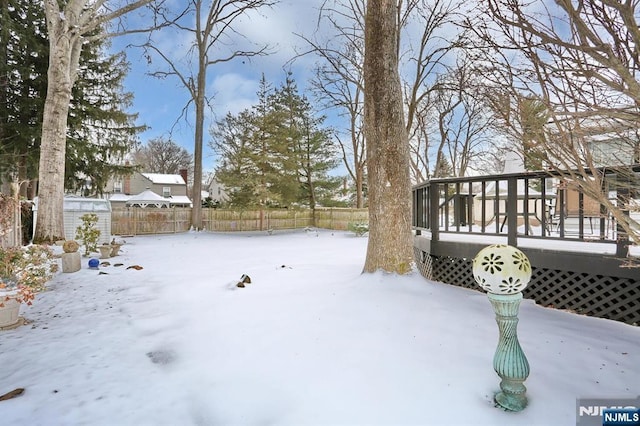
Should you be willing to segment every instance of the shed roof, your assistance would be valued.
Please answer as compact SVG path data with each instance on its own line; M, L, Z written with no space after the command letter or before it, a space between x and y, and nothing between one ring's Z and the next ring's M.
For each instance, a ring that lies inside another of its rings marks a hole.
M109 200L100 198L90 198L68 195L63 198L63 211L70 211L93 212L111 212L111 207ZM32 210L37 211L38 209L38 197L34 197Z

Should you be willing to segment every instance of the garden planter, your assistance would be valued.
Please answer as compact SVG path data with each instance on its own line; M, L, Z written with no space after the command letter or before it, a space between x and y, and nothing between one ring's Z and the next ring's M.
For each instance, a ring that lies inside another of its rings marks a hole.
M111 246L110 256L113 257L118 255L120 250L121 244L111 244L110 248Z
M104 245L102 246L98 246L98 248L100 252L100 258L104 259L106 258L110 258L112 255L112 246Z
M11 326L17 323L19 319L19 314L21 302L17 301L15 297L17 293L15 292L0 292L0 301L3 305L0 309L0 328Z

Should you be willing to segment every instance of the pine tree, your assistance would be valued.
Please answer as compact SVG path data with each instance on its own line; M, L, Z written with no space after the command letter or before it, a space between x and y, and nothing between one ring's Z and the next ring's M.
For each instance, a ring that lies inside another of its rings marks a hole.
M327 199L340 184L340 179L328 177L328 172L338 164L335 147L331 142L329 130L321 128L325 117L315 117L310 101L299 94L294 81L289 74L283 85L274 91L263 76L259 86L257 104L235 116L230 114L218 122L212 133L214 140L212 146L219 156L220 162L216 170L216 179L228 188L232 205L269 207L302 204L315 208L319 199Z
M328 194L337 189L340 184L339 179L333 179L328 176L328 172L337 166L339 161L336 148L331 140L329 130L322 128L325 118L324 116L316 117L312 106L308 98L299 94L297 86L289 73L284 83L275 95L276 103L284 113L284 126L283 139L289 142L289 147L291 166L296 175L298 200L314 210L318 202L319 193L323 193L325 199Z
M0 182L17 178L21 181L37 180L44 104L47 88L47 72L49 61L49 46L46 23L41 1L33 0L0 0L0 141ZM108 45L103 41L93 40L85 44L80 61L79 79L73 90L67 129L67 139L65 177L65 189L71 191L83 188L88 179L91 183L91 193L99 193L112 175L130 172L131 168L124 166L120 160L137 142L135 135L144 128L133 124L136 117L123 111L131 104L132 95L122 91L124 77L128 69L124 54L106 55ZM21 194L31 196L35 194L26 194L24 185Z
M212 132L214 142L212 146L221 160L216 169L215 174L216 179L226 187L231 206L245 207L258 205L257 190L259 173L257 166L253 160L250 144L253 132L252 122L254 118L249 110L244 110L236 116L228 113L223 120L218 121Z
M133 94L123 91L124 79L129 69L124 53L107 54L108 42L103 39L97 39L87 44L82 52L78 81L73 88L72 106L68 121L67 151L65 174L65 189L75 191L82 189L89 180L90 186L85 189L87 195L100 194L111 177L123 175L132 172L132 167L125 165L124 156L134 150L138 144L137 134L146 128L135 124L136 114L130 114L124 111L132 104Z
M46 29L41 2L32 0L0 0L0 164L0 182L14 180L24 182L36 178L39 155L39 140L41 132L42 113L46 91L46 72L48 64ZM21 187L21 194L26 196L26 184Z
M280 195L282 201L286 205L300 201L301 193L301 185L299 177L299 145L302 138L302 100L298 93L297 86L289 74L287 74L285 81L271 96L272 104L272 121L278 123L274 127L273 136L274 136L272 149L278 154L278 164L280 168L280 175L275 189Z

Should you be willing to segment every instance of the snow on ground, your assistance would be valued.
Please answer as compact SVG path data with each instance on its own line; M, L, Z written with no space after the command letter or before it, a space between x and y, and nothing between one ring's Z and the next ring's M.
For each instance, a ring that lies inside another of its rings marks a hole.
M263 233L195 233L127 238L121 253L98 271L88 269L85 258L81 272L57 275L31 307L23 306L22 315L32 323L0 334L0 394L22 387L25 394L0 403L2 425L449 425L576 425L576 398L634 398L640 394L640 328L537 306L526 299L520 309L519 339L532 367L526 383L530 405L521 413L504 412L491 402L500 380L491 367L498 334L492 309L484 293L427 281L417 273L402 277L389 274L361 274L368 240L345 232L320 231ZM253 281L244 288L234 286L244 273ZM144 269L125 268L138 264Z

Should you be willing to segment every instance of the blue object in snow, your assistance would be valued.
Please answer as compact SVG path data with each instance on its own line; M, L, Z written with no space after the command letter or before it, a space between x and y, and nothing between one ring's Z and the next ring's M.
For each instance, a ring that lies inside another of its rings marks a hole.
M88 265L90 269L98 269L99 264L99 260L95 258L93 258L89 260Z

